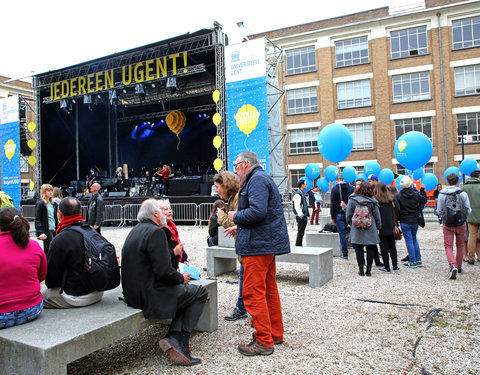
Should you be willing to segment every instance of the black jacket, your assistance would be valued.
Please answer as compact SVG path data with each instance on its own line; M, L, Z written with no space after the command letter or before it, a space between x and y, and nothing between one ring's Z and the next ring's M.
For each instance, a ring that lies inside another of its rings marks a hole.
M218 217L216 213L210 218L210 221L208 231L209 235L212 240L214 244L214 245L218 245L218 230L219 226L218 221Z
M424 205L427 201L425 190L422 188L420 192L413 187L402 189L396 197L399 203L400 212L399 219L401 223L413 225L418 223L418 219L419 205Z
M379 205L380 213L381 217L382 227L379 234L382 236L393 235L394 225L394 220L393 207L392 202L388 203L381 203L380 201ZM399 204L395 196L394 198L395 209L395 213L396 225L399 221Z
M128 305L143 310L145 318L152 319L165 319L175 317L178 297L184 291L183 280L183 275L179 273L172 267L170 254L165 233L158 225L149 220L138 224L131 230L124 243L122 251L122 285L124 297Z
M47 234L49 230L48 221L48 213L47 206L41 199L36 203L35 210L35 223L36 235L37 237L43 234ZM56 229L58 225L57 208L58 207L56 203L52 203L54 208L54 213L55 227Z
M85 289L81 283L80 278L84 265L85 248L82 234L68 228L72 226L81 226L81 222L61 229L58 235L51 242L47 256L47 274L45 282L48 288L62 287L62 282L64 290L68 295L79 296L88 294L94 291ZM65 276L65 282L62 281Z
M335 221L337 214L343 212L343 210L341 207L341 200L348 204L349 196L354 192L354 188L348 183L343 182L338 184L333 187L331 192L330 209L331 218ZM341 186L341 195L340 193L339 186Z
M88 203L87 221L89 225L94 226L94 225L101 226L103 222L104 212L104 202L102 198L99 193L92 195Z

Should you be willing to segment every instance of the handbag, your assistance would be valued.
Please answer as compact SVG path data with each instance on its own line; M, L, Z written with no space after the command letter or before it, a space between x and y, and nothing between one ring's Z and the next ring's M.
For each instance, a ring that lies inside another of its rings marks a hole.
M394 240L401 240L402 238L402 232L400 228L397 224L395 212L395 205L393 201L392 202L392 208L394 220L394 225L393 234Z
M417 214L418 213L417 219L418 225L422 228L426 227L425 226L425 222L423 212L419 206Z

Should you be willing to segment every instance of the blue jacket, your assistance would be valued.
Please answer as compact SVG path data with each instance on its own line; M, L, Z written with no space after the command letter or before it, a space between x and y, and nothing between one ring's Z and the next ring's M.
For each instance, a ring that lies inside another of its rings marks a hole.
M233 221L237 226L236 249L236 253L241 256L264 255L274 254L278 255L290 252L290 243L280 194L272 178L267 174L263 170L259 165L250 170L247 174L239 192L238 206L238 210L234 217Z

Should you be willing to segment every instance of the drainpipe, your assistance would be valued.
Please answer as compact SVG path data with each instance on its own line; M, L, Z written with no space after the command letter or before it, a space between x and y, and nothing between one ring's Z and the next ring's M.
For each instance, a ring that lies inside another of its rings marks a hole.
M442 46L441 23L441 19L440 21L441 13L439 12L437 13L438 23L439 42L440 50L440 60L441 80L442 102L443 125L444 135L444 142L445 164L445 168L447 168L448 164L447 138L446 124L445 103L444 79L443 66L443 50Z

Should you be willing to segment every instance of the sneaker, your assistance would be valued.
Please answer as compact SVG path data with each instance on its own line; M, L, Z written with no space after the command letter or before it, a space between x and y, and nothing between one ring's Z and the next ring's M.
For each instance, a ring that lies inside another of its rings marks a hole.
M470 265L474 265L476 263L472 260L467 260L466 262Z
M383 267L379 269L378 268L378 272L389 273L391 273L391 270L384 267Z
M242 311L236 307L235 307L231 315L225 316L224 319L228 321L234 321L240 319L247 318L248 316L248 315L246 311Z
M398 272L400 271L400 268L398 267L393 267L393 271Z
M453 264L450 269L449 275L449 279L454 280L456 279L457 271L458 271L456 267Z
M348 260L348 255L343 255L342 254L341 259Z
M269 355L273 354L274 350L274 347L266 347L259 343L255 337L254 337L252 341L250 343L246 344L241 344L238 346L238 350L241 354L246 356L265 355Z
M416 262L407 262L409 263L405 263L404 266L410 268L417 268L417 266Z
M408 255L400 260L403 262L408 262L409 260L409 255Z
M463 268L458 268L457 271L459 273L463 273Z
M418 261L414 263L417 265L415 266L419 267L423 267L423 265L422 261Z

